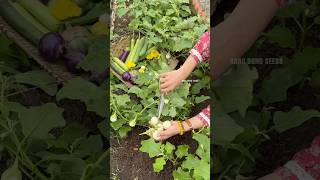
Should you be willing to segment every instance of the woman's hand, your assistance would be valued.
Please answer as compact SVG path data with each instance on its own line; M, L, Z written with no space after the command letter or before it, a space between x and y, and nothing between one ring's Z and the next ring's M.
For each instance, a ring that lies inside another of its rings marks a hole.
M159 140L165 140L175 135L179 134L179 130L178 123L177 121L173 121L171 126L167 129L162 131L158 134L159 138Z
M164 73L160 75L160 88L161 92L165 92L163 93L169 92L173 90L185 79L185 75L183 73L181 69L177 69L179 70L176 70Z

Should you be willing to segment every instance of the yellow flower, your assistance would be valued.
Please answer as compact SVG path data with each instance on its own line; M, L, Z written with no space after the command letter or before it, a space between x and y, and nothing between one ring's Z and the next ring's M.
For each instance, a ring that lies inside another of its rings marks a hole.
M146 58L148 59L146 60L152 60L153 59L153 55L151 54L152 53L148 54Z
M144 67L146 66L142 66L138 71L140 72L138 73L144 73L146 68Z
M82 9L74 2L70 0L55 0L57 1L53 1L53 2L50 8L51 8L51 12L53 16L59 20L63 20L67 19L71 17L76 17L81 15L82 11Z
M159 58L160 57L160 53L156 50L152 50L151 53L154 59L155 58Z
M129 60L125 65L126 65L126 67L130 69L131 68L136 66L136 65L133 61Z
M152 50L147 56L146 58L149 60L156 58L159 58L160 57L160 53L156 50Z

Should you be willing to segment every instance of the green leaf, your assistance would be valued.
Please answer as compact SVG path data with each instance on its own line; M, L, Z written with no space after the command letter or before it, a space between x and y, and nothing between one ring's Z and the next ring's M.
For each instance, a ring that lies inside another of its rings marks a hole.
M47 72L43 70L36 70L32 71L28 71L30 72L16 74L14 77L18 83L20 83L32 85L40 88L45 92L50 95L53 96L56 94L57 90L57 83L55 79Z
M213 108L213 113L215 117L213 123L212 128L213 140L216 141L231 141L238 135L243 132L244 129L242 127L235 123L235 121L227 114L226 114L221 106L221 103L216 99L214 99L213 102L214 103Z
M157 143L151 138L147 140L143 140L141 143L142 147L141 145L140 150L141 152L145 152L148 153L150 158L157 156L161 154L161 149L160 151L161 144L159 143Z
M175 150L175 146L168 142L167 142L164 147L164 148L166 152L166 154L170 154L174 151L172 150Z
M124 16L128 11L129 9L126 7L122 7L124 8L118 8L117 10L119 18L120 17Z
M186 101L180 97L178 96L174 96L172 97L171 97L169 102L171 102L169 103L176 107L183 107L186 103Z
M121 138L123 138L127 136L127 133L131 131L133 129L131 127L127 126L123 126L121 127L120 127L118 131Z
M201 96L195 98L195 103L197 103L197 104L209 99L211 98L208 96L201 95Z
M238 110L240 114L244 117L246 113L247 109L250 105L253 98L253 93L252 95L254 81L258 78L258 74L255 68L251 70L248 65L239 65L232 71L231 71L220 79L215 82L213 88L216 92L222 103L226 113L232 112Z
M96 37L93 43L89 48L87 56L82 60L78 66L87 71L93 70L99 73L103 73L107 68L107 58L106 54L109 54L109 50L108 43L105 43L109 41L108 40L107 36L103 35Z
M207 162L203 160L201 160L199 164L198 162L198 165L194 168L194 172L193 176L196 177L201 177L205 180L209 180L210 178L210 163Z
M299 82L303 77L301 75L297 74L292 74L289 68L281 68L281 69L277 69L273 70L269 76L263 81L262 88L260 92L259 96L264 102L269 103L277 102L285 100L287 97L287 89L292 86Z
M188 155L189 153L188 154L189 146L187 145L180 145L177 147L177 151L175 153L177 157L177 158L181 158Z
M2 173L1 178L1 180L22 180L22 175L20 171L19 170L18 165L19 161L18 158L16 158L14 164Z
M297 127L304 123L306 121L313 117L320 117L320 112L315 110L307 110L303 111L300 107L296 106L295 106L288 112L283 112L279 111L275 112L273 122L274 120L275 125L275 129L280 133L292 128Z
M58 101L59 101L64 98L79 100L85 103L88 111L92 111L103 117L105 117L107 113L107 93L103 90L98 87L94 84L83 79L79 77L73 79L67 84L58 92L56 96Z
M126 106L129 101L130 103L130 97L126 94L122 94L124 95L116 95L114 96L116 100L118 106Z
M160 158L157 158L153 164L153 168L155 172L159 172L163 170L164 166L166 163L165 159L162 157L158 157Z
M48 103L41 106L32 107L23 109L20 109L18 113L19 115L19 120L21 124L22 128L22 131L25 136L29 136L33 138L40 139L44 139L48 138L48 134L50 130L56 127L66 126L65 125L65 121L62 115L63 111L63 109L58 107L53 103Z
M188 169L190 170L195 168L199 163L199 159L196 157L190 154L187 156L186 155L186 160L182 162L181 167L184 169Z
M274 42L278 43L281 47L286 47L294 49L296 46L296 42L295 37L290 30L290 29L284 27L276 26L274 28L269 31L266 35L267 36L268 36L271 41Z
M174 39L170 42L170 46L172 50L173 51L178 52L183 50L184 49L192 48L193 44L193 42L188 39L172 38Z
M79 154L83 156L84 155L91 155L99 152L103 150L103 143L101 138L100 135L92 135L87 138L83 138L78 141L77 144L77 148L75 149L75 153Z
M210 140L208 136L204 134L199 133L195 133L192 138L196 140L201 147L209 151L210 151Z
M61 148L68 149L70 145L76 141L81 138L85 138L87 135L89 131L88 129L81 125L76 123L71 123L63 129L63 132L61 136L60 136L55 140L50 143L55 146L57 148Z
M177 170L173 171L173 174L174 180L192 180L194 179L190 176L189 172L183 171L181 167L180 166Z
M74 159L70 159L62 161L60 165L61 172L60 173L61 179L75 180L79 180L82 174L82 173L86 166L87 165L85 161L79 158L72 158Z
M305 9L306 9L307 5L306 6L305 2L304 2L301 1L297 2L290 4L279 10L276 16L284 18L288 18L293 17L298 18Z

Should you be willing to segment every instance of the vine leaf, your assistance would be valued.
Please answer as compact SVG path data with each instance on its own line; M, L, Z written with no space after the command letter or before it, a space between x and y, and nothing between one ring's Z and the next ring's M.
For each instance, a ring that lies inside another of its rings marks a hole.
M287 89L292 86L296 84L303 79L305 73L311 70L315 70L320 62L320 48L306 48L302 51L294 55L293 59L286 61L285 67L278 69L272 71L268 78L265 79L262 84L262 88L258 96L266 103L270 103L282 101L287 98Z
M286 47L294 49L296 46L296 42L295 37L289 29L284 27L276 26L274 28L269 31L269 32L265 35L269 37L272 42L276 42L277 43L282 47L286 48Z
M165 159L162 157L158 157L160 158L157 158L153 164L153 168L155 172L159 172L163 170L163 168L166 163Z
M166 152L166 154L170 154L174 151L172 150L175 150L175 146L168 142L167 142L164 147Z
M244 129L242 127L235 123L235 122L229 115L225 113L220 102L216 99L214 99L213 102L214 103L213 107L213 114L215 115L214 118L212 128L213 126L213 131L212 136L215 142L216 141L231 141L238 135L243 132Z
M210 178L210 163L209 163L202 159L194 169L194 173L193 176L196 177L201 177L205 180L209 180Z
M107 68L107 63L106 54L108 54L109 50L108 43L105 43L109 40L108 39L106 35L101 35L97 37L96 38L93 43L89 48L87 56L81 62L78 66L87 71L95 71L99 73L103 73Z
M188 154L189 146L187 145L180 145L177 147L177 151L175 151L175 153L177 157L177 158L181 158L188 155L189 153Z
M235 69L231 71L220 79L215 82L213 87L221 101L226 113L232 112L238 110L240 114L244 117L247 109L251 103L253 96L252 92L253 90L253 85L254 81L258 78L258 74L255 68L250 69L248 65L238 65Z
M305 122L306 121L313 117L320 117L320 112L315 110L309 110L303 111L300 107L296 106L289 111L290 112L285 112L279 111L275 112L273 122L274 120L275 125L275 129L280 133L292 128L299 126Z
M85 103L88 111L92 111L103 117L105 117L107 113L107 93L94 84L83 79L79 77L73 79L67 84L57 93L56 97L58 101L65 98L70 99L79 100Z
M22 129L22 131L25 136L29 136L36 139L44 139L48 138L48 134L50 130L56 127L66 126L65 125L65 121L62 115L63 111L63 109L58 107L53 103L48 103L41 106L39 106L28 108L21 109L17 110L19 115L19 119L21 123Z
M149 158L150 156L151 158L159 155L160 153L161 155L161 151L160 149L161 145L160 143L156 143L151 137L150 139L142 141L141 144L142 146L140 147L140 151L144 152L149 154Z
M181 167L180 166L177 170L173 171L173 175L174 179L181 180L192 180L194 179L190 176L189 172L183 171Z
M55 79L47 72L43 70L37 70L33 71L30 71L23 73L16 74L14 77L16 81L16 82L26 84L32 85L38 87L48 94L52 96L54 96L57 92L57 83Z

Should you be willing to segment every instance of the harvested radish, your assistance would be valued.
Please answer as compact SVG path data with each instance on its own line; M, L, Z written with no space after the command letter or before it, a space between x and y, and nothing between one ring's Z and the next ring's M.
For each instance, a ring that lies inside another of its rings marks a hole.
M117 120L117 116L114 112L114 115L113 113L110 119L111 122L116 122Z
M155 140L159 140L160 139L159 134L160 131L156 130L157 131L153 132L152 136Z
M155 126L157 125L159 121L157 117L152 117L150 121L149 122L150 125Z

